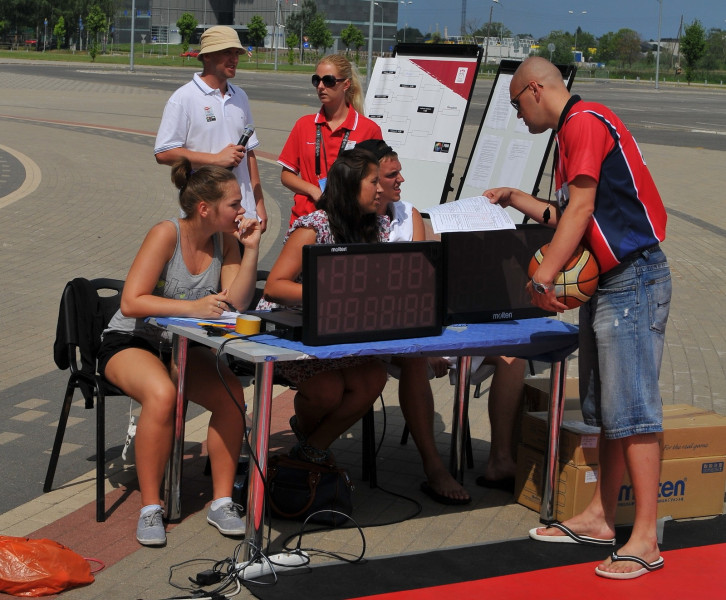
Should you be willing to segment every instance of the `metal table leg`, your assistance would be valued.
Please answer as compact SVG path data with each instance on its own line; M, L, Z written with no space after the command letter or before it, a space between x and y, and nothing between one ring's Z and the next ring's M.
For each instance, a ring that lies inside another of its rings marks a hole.
M466 437L468 429L468 418L469 396L471 356L462 356L457 358L457 380L455 388L455 397L452 424L450 459L450 474L463 485Z
M165 517L167 521L178 521L181 516L181 485L186 406L184 396L184 387L188 345L188 338L175 334L173 334L172 362L171 366L172 374L176 373L177 381L177 392L173 442L170 458L167 464L164 481L164 489Z
M261 362L255 365L255 381L253 415L252 439L250 444L259 465L259 470L251 459L249 466L249 481L246 520L246 539L248 543L244 545L242 553L243 562L249 561L254 555L256 551L262 548L264 523L265 503L264 481L267 475L269 437L270 433L274 361Z
M548 524L555 520L555 499L558 479L557 470L559 446L559 437L565 402L565 390L567 358L561 361L552 363L550 378L550 401L548 409L548 440L545 452L545 465L543 490L540 517L542 523Z

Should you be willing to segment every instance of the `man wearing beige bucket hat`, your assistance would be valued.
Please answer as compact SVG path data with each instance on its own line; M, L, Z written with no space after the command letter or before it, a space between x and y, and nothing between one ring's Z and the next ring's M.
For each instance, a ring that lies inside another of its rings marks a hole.
M154 152L158 164L173 165L179 158L187 158L195 168L208 164L219 165L233 170L240 185L245 217L259 219L263 232L268 222L254 148L259 145L246 92L231 83L235 75L240 52L244 50L236 31L228 26L215 26L206 30L201 37L201 48L198 58L203 64L202 73L195 73L192 80L175 91L166 104L156 139Z

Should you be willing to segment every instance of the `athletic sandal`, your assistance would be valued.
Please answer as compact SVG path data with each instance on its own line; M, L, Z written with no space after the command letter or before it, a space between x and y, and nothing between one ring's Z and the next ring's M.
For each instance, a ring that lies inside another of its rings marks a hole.
M614 551L610 557L612 562L625 561L635 562L643 567L633 572L610 572L602 570L597 566L595 570L596 574L604 578L621 580L634 579L651 572L660 569L664 566L664 560L662 556L652 563L648 563L639 557L627 555L619 555Z
M334 463L332 456L329 450L321 450L310 445L299 442L292 448L289 454L289 457L311 463L333 465Z
M563 536L555 536L538 534L536 530L540 528L534 528L529 531L529 535L532 539L545 542L558 543L571 543L587 545L604 546L615 546L615 538L607 539L599 539L584 535L579 535L558 521L555 521L547 526L547 528L555 528L566 534Z

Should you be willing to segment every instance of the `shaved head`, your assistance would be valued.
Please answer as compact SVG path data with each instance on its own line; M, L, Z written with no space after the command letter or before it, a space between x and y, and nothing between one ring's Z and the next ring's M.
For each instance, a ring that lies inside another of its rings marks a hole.
M563 76L558 67L543 57L530 57L523 61L515 72L510 83L510 99L517 99L518 116L522 118L531 133L541 133L549 129L556 129L561 114L570 97L570 93L564 81Z
M520 87L531 81L535 81L552 89L556 89L559 87L566 89L561 72L555 65L546 59L541 57L529 57L516 69L512 82L512 86Z

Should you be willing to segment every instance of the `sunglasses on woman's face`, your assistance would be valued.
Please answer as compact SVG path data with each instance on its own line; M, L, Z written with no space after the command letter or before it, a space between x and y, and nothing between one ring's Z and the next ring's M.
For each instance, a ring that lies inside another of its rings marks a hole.
M313 87L317 88L321 81L326 88L330 88L334 87L339 82L345 81L345 78L336 78L332 75L325 75L321 77L315 73L311 79Z

